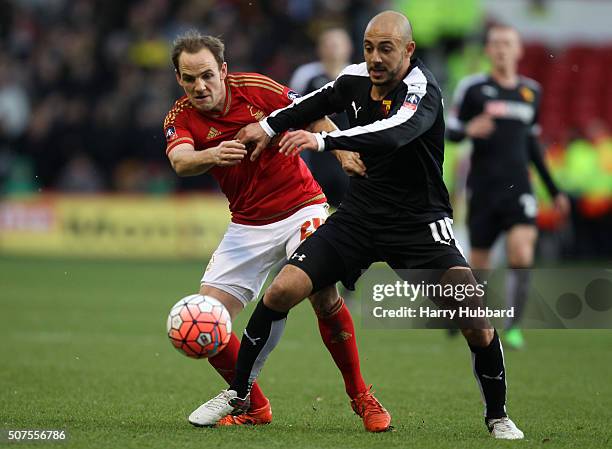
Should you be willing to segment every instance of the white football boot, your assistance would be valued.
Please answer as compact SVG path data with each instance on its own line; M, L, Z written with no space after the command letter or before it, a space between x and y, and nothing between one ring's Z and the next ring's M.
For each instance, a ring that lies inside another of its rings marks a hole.
M506 440L522 439L524 438L524 434L515 424L512 420L507 417L504 417L496 419L491 419L487 420L487 426L492 436L497 439L508 439Z
M244 413L249 410L250 402L250 395L247 394L246 398L242 399L237 397L237 392L233 390L223 390L220 394L200 406L189 415L188 419L191 424L198 427L213 426L221 419L230 414L234 415Z

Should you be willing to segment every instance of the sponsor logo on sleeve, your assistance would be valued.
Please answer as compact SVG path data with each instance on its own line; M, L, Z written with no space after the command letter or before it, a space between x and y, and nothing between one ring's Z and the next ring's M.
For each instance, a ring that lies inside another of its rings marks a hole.
M173 140L177 138L177 136L176 131L174 126L168 126L165 131L165 135L167 142L171 142Z
M406 98L402 106L408 108L412 110L416 110L421 98L420 96L414 93L408 93Z

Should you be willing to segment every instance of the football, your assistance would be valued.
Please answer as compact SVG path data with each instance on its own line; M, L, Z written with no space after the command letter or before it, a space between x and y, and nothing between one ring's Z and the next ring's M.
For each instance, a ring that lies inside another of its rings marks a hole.
M189 357L196 358L205 358L214 356L228 344L231 336L231 319L227 310L221 302L209 296L194 294L181 299L171 308L167 321L167 334L173 346L179 351Z

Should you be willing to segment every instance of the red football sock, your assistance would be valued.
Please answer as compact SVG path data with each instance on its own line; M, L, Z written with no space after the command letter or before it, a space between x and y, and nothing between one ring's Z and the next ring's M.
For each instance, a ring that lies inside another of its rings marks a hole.
M229 384L232 381L235 374L235 368L240 346L240 341L232 331L230 340L226 347L220 352L207 360L215 369ZM261 408L267 404L267 400L257 383L254 383L252 387L250 396L251 408L254 409Z
M356 397L359 394L367 390L365 383L361 375L359 356L355 336L354 326L351 315L342 298L341 298L336 311L331 314L324 317L318 317L318 323L321 336L334 361L340 370L344 380L346 392L351 399Z

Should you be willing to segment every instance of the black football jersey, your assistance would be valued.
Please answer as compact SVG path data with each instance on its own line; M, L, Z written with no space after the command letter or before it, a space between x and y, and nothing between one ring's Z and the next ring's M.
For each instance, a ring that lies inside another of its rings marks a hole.
M442 168L444 153L444 123L441 91L435 78L420 60L415 58L403 80L380 102L371 99L372 84L365 63L348 66L337 78L314 92L297 99L289 107L273 112L265 122L276 134L292 128L299 128L328 114L345 111L348 117L350 128L321 134L325 151L337 149L359 152L367 170L367 177L351 177L348 191L340 207L373 223L396 224L430 222L452 214L448 193L442 178Z
M489 74L478 74L467 77L460 82L455 93L448 124L447 134L452 141L459 141L465 137L464 128L469 121L485 112L491 116L495 123L495 131L487 139L473 139L473 149L471 159L471 168L468 178L468 186L472 191L487 192L494 195L513 190L517 192L530 192L531 188L529 180L528 167L530 161L539 155L539 150L533 146L539 133L538 120L538 113L541 95L539 83L525 77L520 77L517 86L511 89L501 87Z

